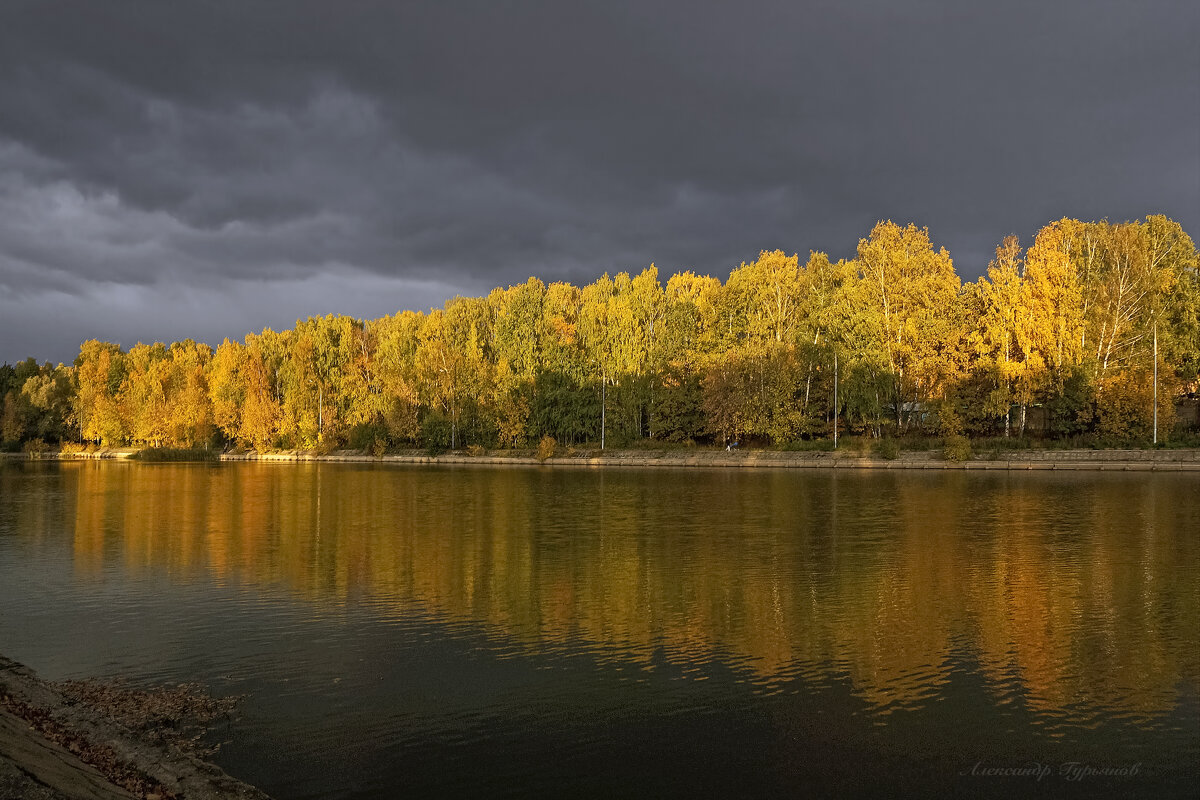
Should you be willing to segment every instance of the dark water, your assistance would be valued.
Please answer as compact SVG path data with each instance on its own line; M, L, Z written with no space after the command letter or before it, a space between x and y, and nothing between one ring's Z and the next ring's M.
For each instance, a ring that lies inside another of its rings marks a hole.
M13 463L0 467L0 652L55 678L124 674L139 683L202 681L218 694L247 694L240 719L216 732L224 768L282 798L380 798L398 796L1041 796L1192 797L1200 774L1200 482L1191 475L652 470L448 469L286 464L173 465ZM1124 776L1062 774L1071 765L1137 773Z

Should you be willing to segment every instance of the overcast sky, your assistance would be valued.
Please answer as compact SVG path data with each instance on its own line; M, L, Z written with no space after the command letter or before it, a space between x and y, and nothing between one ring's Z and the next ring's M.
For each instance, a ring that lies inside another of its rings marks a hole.
M688 268L721 277L765 248L848 256L877 220L914 221L950 250L961 276L977 277L1003 235L1017 233L1025 244L1043 223L1063 216L1120 221L1163 212L1200 235L1200 7L1194 1L916 2L664 2L474 2L314 1L0 0L0 362L26 357L70 361L86 337L133 343L191 337L212 343L319 313L375 317L537 277L585 283L602 274L657 264L662 275Z

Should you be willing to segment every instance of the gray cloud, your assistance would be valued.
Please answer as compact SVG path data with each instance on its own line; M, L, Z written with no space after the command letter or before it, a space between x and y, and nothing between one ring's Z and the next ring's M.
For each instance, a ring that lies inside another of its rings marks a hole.
M37 356L68 360L81 339L222 338L318 312L374 316L522 280L529 275L586 282L606 270L691 268L720 275L765 247L848 255L878 218L927 224L967 277L981 273L996 242L1013 231L1027 238L1043 223L1061 216L1121 219L1166 212L1194 234L1200 219L1200 76L1195 55L1200 13L1188 3L951 3L608 2L584 8L562 3L225 2L113 3L11 1L0 10L0 360Z

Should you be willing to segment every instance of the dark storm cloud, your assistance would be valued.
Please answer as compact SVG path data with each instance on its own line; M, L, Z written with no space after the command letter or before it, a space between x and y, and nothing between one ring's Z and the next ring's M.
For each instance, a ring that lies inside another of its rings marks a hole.
M968 278L981 272L996 241L1011 231L1026 237L1057 216L1126 219L1163 211L1196 234L1200 213L1200 72L1195 49L1200 13L1188 3L770 3L531 3L255 2L9 2L0 9L0 360L36 354L67 359L81 339L219 338L317 313L382 314L537 276L586 282L605 270L689 267L719 275L764 247L847 255L878 218L926 224Z

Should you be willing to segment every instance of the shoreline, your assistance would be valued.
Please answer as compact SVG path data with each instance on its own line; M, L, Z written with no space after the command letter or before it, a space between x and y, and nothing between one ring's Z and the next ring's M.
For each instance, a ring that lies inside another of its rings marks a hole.
M961 461L945 461L938 451L906 451L891 460L844 451L811 451L631 450L587 451L540 460L528 451L501 451L478 455L449 453L433 456L417 450L379 456L347 450L322 455L311 451L221 453L217 460L224 462L315 462L445 466L449 465L593 468L695 468L728 469L732 468L876 470L1103 471L1200 472L1200 449L1146 450L1025 450L975 457ZM13 460L128 460L139 451L135 448L115 448L87 453L2 454Z
M333 454L325 455L290 453L222 454L220 461L380 463L422 465L537 466L579 468L655 468L905 470L1037 470L1148 471L1167 472L1200 471L1200 451L1045 451L1046 456L1024 456L997 460L975 459L958 462L944 461L930 452L905 454L893 460L820 452L793 453L765 451L727 452L681 455L668 451L614 451L610 454L554 457L542 461L533 456L405 455L387 455L380 457L358 454Z
M55 800L90 798L94 800L169 800L271 800L264 792L225 773L219 766L161 741L154 741L127 728L103 710L66 696L55 683L46 681L26 666L0 655L0 795Z

